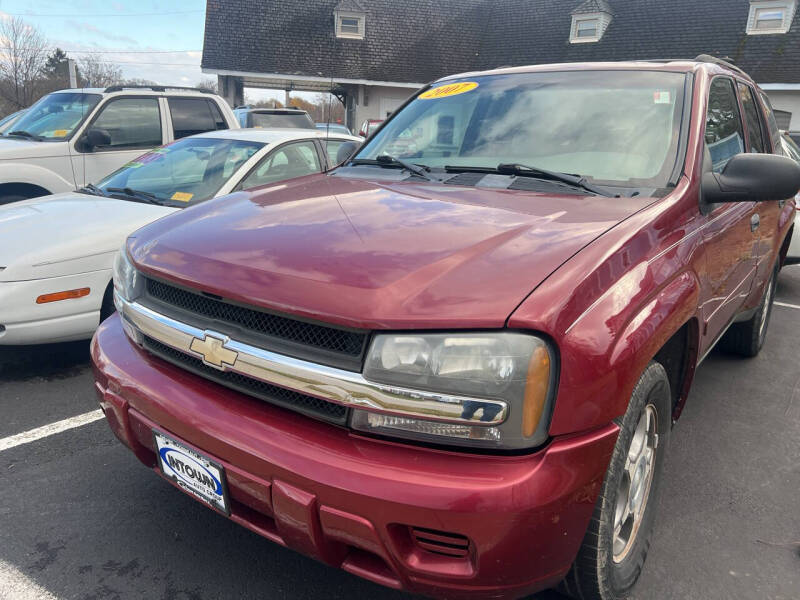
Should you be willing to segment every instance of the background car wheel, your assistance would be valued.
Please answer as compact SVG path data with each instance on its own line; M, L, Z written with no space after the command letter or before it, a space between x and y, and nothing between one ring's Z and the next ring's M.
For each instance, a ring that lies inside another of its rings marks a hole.
M595 510L575 562L562 584L562 592L581 600L614 600L624 598L639 577L649 548L665 454L671 428L671 398L668 378L664 369L659 363L651 362L640 378L634 390L627 410L620 423L620 432Z
M759 353L764 344L772 310L779 269L776 265L765 288L761 302L755 314L747 321L733 324L720 340L720 347L725 351L747 357L754 357Z
M23 200L28 199L28 197L23 195L6 195L4 196L0 196L0 206Z

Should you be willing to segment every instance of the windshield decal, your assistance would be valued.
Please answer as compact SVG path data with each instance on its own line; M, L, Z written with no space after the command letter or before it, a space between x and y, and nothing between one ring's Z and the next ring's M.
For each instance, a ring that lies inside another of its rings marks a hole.
M192 199L193 195L192 193L182 192L175 192L170 199L176 201L184 202L188 202Z
M476 82L458 82L460 83L447 84L427 91L418 96L419 99L437 99L462 94L471 91L480 85Z
M654 104L671 104L671 96L669 91L655 91L654 94Z

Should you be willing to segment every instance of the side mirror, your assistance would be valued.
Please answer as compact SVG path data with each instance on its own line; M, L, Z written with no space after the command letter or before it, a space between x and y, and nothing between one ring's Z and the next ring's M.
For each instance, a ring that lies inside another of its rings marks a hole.
M110 135L106 129L92 128L86 131L82 138L82 142L85 149L91 150L97 147L110 145L112 140Z
M787 157L770 154L741 153L732 157L721 173L705 172L702 178L702 195L704 203L712 203L767 201L787 200L795 196L800 189L800 165Z
M346 141L340 145L337 151L335 162L336 162L336 165L340 165L346 161L359 149L360 145L355 142L351 141Z

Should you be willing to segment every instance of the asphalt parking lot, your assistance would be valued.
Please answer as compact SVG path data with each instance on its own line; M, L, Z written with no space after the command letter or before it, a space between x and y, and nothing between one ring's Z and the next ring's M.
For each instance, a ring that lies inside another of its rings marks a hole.
M114 437L102 419L5 449L11 436L96 410L87 343L27 348L0 349L0 599L175 599L186 600L288 598L335 600L368 597L409 598L323 565L267 541L202 507L147 470ZM759 357L746 361L714 351L698 370L690 400L673 434L654 542L634 599L800 599L800 371L797 365L800 334L800 265L782 271L766 345ZM535 600L553 600L561 596L546 592Z

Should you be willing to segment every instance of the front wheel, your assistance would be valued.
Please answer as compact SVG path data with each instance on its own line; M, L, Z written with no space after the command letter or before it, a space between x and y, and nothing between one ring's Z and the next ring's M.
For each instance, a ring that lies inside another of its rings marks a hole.
M671 426L671 401L669 381L662 365L652 361L640 378L634 390L627 410L620 423L620 432L591 521L576 559L562 585L562 591L579 600L617 600L625 597L639 577L649 548L656 509L665 453L668 443Z

